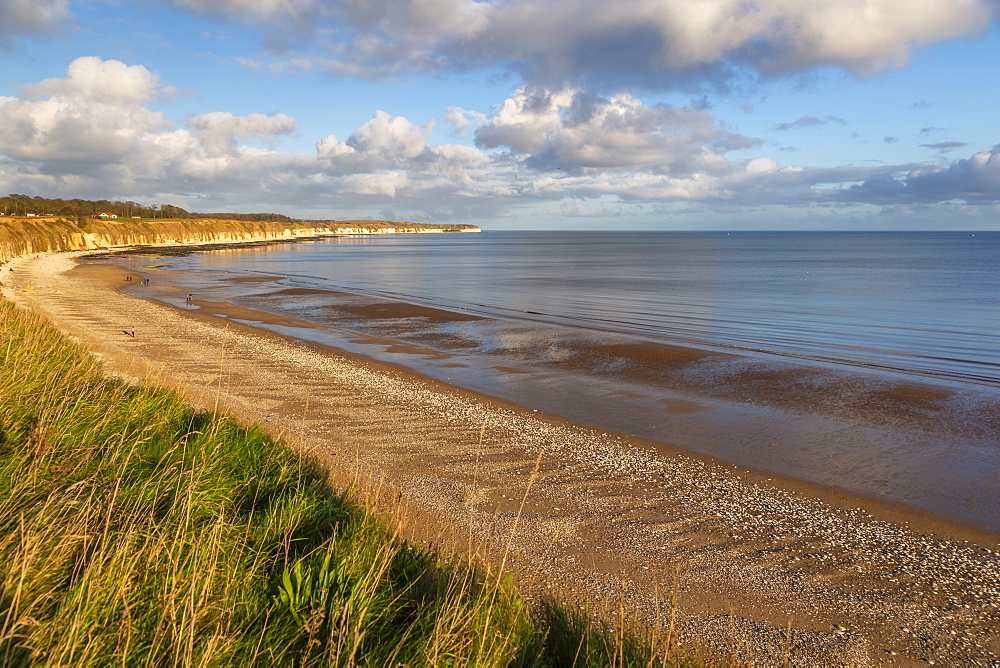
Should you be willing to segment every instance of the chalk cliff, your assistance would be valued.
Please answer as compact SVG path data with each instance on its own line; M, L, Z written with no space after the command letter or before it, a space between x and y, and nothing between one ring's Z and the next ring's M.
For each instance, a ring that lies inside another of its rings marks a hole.
M82 225L62 218L26 218L0 217L0 263L20 255L50 251L82 250L140 245L164 246L209 243L232 243L277 240L326 235L397 234L460 232L480 232L475 225L440 225L419 223L363 220L282 222L202 219L186 220L89 220Z

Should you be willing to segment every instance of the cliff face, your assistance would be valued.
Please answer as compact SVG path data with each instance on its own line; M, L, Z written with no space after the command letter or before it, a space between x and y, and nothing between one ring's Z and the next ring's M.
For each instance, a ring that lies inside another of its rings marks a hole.
M292 223L202 219L194 220L91 220L82 226L61 218L0 218L0 263L20 255L50 251L82 250L139 245L178 245L208 243L233 243L287 239L332 234L350 235L365 234L479 232L480 228L470 225L439 225L359 220Z

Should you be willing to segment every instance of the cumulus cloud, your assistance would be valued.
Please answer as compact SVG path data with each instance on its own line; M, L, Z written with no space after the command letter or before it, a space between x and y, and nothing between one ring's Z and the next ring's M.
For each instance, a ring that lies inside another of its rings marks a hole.
M477 128L485 124L487 120L486 115L475 111L467 110L457 106L449 106L446 108L445 121L452 125L451 135L457 137L464 136L469 129L474 127Z
M8 156L25 160L59 162L108 162L125 154L147 133L159 131L167 124L163 115L143 107L141 103L151 96L156 86L156 77L142 66L128 66L118 61L86 57L73 61L67 69L65 78L46 80L26 89L26 98L0 97L0 151Z
M3 0L0 4L0 45L18 36L29 34L53 32L70 17L67 0Z
M253 137L265 139L294 132L298 127L297 121L284 114L269 116L258 113L242 116L236 116L227 112L212 112L194 117L188 122L188 126L197 133L202 146L209 152L214 154L231 153L236 149L238 140Z
M576 171L646 171L664 174L686 174L702 171L715 171L726 166L724 152L739 148L747 148L755 144L753 140L719 129L706 111L692 108L649 105L626 93L604 98L569 88L553 91L523 86L501 105L493 117L476 132L477 144L485 148L508 147L516 152L529 154L526 164L537 169Z
M301 34L303 20L328 35L318 60L337 72L373 76L396 73L405 68L428 71L502 65L519 71L535 83L583 82L618 89L627 85L662 88L709 83L719 85L750 72L772 77L801 72L816 66L838 66L862 76L906 64L913 48L945 40L972 35L985 29L998 13L993 0L840 0L570 0L173 0L178 6L262 22L273 32L289 32L282 44L294 49L294 37Z
M93 56L76 58L67 68L65 78L53 78L25 88L25 92L28 97L53 97L70 98L102 104L125 105L134 105L142 103L151 98L158 84L158 78L141 65L129 66L117 60L104 60Z
M401 197L415 204L424 194L434 192L436 200L473 197L503 180L489 175L492 159L473 146L426 144L435 122L417 123L379 111L341 143L333 134L318 140L316 153L287 152L276 148L281 139L299 130L298 121L286 115L207 113L194 116L178 127L148 105L164 91L155 76L143 67L95 58L81 58L70 64L64 77L49 79L24 88L24 97L0 97L0 186L9 192L28 191L107 197L121 192L132 198L174 193L181 203L185 197L211 197L234 204L244 202L249 192L275 205L285 201L297 205L311 199Z
M994 202L1000 200L1000 144L989 150L978 152L969 158L957 161L948 165L918 166L898 177L887 169L840 194L840 199L880 204L898 204L916 201L943 202L958 200L969 202Z
M342 177L353 187L364 184L366 193L372 194L372 183L381 184L384 193L394 197L403 185L411 192L427 189L431 183L438 189L446 182L450 184L453 193L470 188L474 188L488 177L480 172L475 180L471 172L488 168L493 159L474 147L455 144L427 145L427 139L435 124L432 120L419 126L404 118L377 111L369 122L354 131L346 141L340 141L334 134L323 137L316 144L317 156L326 174ZM408 179L375 178L386 173L405 174ZM373 178L357 178L370 173Z
M383 111L376 111L370 121L358 129L345 141L339 141L335 135L326 136L317 142L317 154L333 167L345 173L357 173L405 167L424 152L427 137L434 126L433 120L419 127L401 116L393 117Z
M864 75L886 68L904 66L914 45L923 45L974 33L984 28L996 16L997 6L987 0L959 0L955 2L943 2L939 0L849 0L833 3L814 0L792 3L775 0L766 10L772 25L763 48L758 51L758 63L764 68L795 69L816 64L836 65Z
M910 180L910 184L926 192L939 192L938 198L951 192L949 199L959 198L966 199L993 199L1000 195L1000 144L990 150L978 152L968 159L959 161L950 165L946 169L915 175Z
M268 179L282 178L290 172L304 173L307 164L314 169L315 158L242 145L241 141L251 137L267 140L294 131L298 124L288 116L255 114L240 116L219 112L195 116L185 128L175 128L163 114L146 106L162 92L157 77L141 66L129 66L119 61L85 57L72 61L63 78L52 78L24 88L23 98L0 97L0 160L7 189L30 183L33 190L86 192L88 187L102 197L114 192L147 193L174 192L200 180L243 190Z
M956 201L975 203L1000 202L1000 146L954 162L876 167L851 165L824 169L782 165L767 155L735 159L757 142L722 128L707 109L649 104L628 93L602 97L568 85L552 89L524 85L484 117L456 108L443 111L451 126L475 127L476 146L431 143L434 120L421 123L380 111L342 140L332 133L318 139L311 153L278 149L283 138L300 130L295 119L285 115L204 113L176 125L149 107L164 91L156 77L143 67L84 57L71 63L64 76L25 87L23 97L0 97L0 189L85 196L161 197L168 193L176 203L213 201L224 210L238 208L252 197L264 207L297 210L309 202L361 215L389 206L399 217L422 220L468 217L478 210L493 212L525 202L551 202L556 209L569 201L580 212L623 206L653 209L676 201L714 207L864 203L887 206Z

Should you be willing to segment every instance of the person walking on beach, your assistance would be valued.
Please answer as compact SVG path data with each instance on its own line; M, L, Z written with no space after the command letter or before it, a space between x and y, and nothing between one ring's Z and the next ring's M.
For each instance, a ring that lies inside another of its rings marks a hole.
M130 330L130 335L133 339L135 336L135 329L133 326Z

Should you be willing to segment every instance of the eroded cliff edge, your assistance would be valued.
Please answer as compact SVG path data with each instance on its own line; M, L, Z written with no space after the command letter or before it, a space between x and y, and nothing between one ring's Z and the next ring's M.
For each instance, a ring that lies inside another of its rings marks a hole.
M252 221L212 219L129 220L125 219L107 220L92 219L82 224L62 218L10 218L0 218L0 263L21 255L51 251L65 251L145 245L159 246L210 243L233 243L289 239L328 235L470 232L481 232L475 225L456 224L443 225L419 223L363 220L282 222L278 221Z

